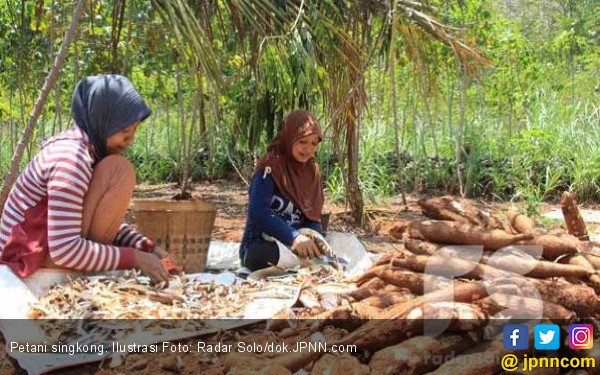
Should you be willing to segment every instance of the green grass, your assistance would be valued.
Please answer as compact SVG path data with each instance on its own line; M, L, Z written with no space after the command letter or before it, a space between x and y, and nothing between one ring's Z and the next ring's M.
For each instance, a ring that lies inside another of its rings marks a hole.
M600 202L600 129L598 105L593 99L573 102L542 90L516 123L508 123L507 119L494 117L485 107L470 106L464 134L461 171L468 196L509 201L523 201L530 213L535 214L540 202L557 199L562 190L576 190L583 202ZM398 159L395 153L394 132L388 119L385 124L365 121L361 130L359 181L367 201L376 201L381 197L395 195L401 191L434 194L458 193L458 186L455 180L454 130L438 120L434 133L422 125L424 120L419 112L406 123L406 143ZM139 181L152 183L177 182L181 168L178 154L180 141L175 128L169 130L163 113L141 125L134 144L128 152L128 156L135 165ZM238 179L230 159L247 179L252 173L254 156L225 131L219 131L215 136L194 139L191 155L191 177L194 181L222 178ZM319 152L318 160L321 165L330 200L342 203L345 199L346 161L335 156L330 139L326 139ZM0 138L0 168L5 172L8 168L11 156L8 136ZM170 117L172 123L177 116L173 109ZM264 150L267 140L262 140L259 148ZM439 155L434 154L434 135ZM382 121L386 116L374 116ZM34 139L33 145L39 144L39 139ZM33 146L31 156L38 149ZM439 113L445 113L443 106Z

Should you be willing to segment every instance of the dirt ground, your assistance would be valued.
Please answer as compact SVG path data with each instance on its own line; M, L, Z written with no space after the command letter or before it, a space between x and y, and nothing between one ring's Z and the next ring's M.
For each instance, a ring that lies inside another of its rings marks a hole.
M323 211L332 212L328 230L333 231L355 233L371 252L380 253L392 250L400 242L389 236L388 229L395 223L402 220L412 220L423 217L416 201L423 196L407 195L407 206L403 204L401 195L382 199L375 204L369 202L365 208L366 223L362 226L357 225L352 217L349 206L342 204L336 204L326 203ZM216 203L218 212L211 238L218 240L240 242L242 236L245 223L247 203L247 190L244 184L221 180L211 183L205 182L194 185L193 198L205 200ZM137 186L134 196L138 198L170 198L178 193L176 184L150 185L141 184ZM521 203L491 202L480 200L474 200L475 204L484 210L498 213L501 217L511 209L521 211L525 208ZM560 210L560 204L544 203L539 208L541 213L553 210ZM591 234L600 231L600 223L586 223ZM563 220L544 220L546 226L564 225ZM599 205L581 205L580 209L595 210L600 210Z
M326 204L325 210L331 212L329 231L354 232L371 252L380 253L390 251L402 244L388 235L388 230L393 223L402 220L410 220L421 217L419 208L416 203L418 196L409 196L406 208L402 203L401 196L381 200L377 205L370 205L366 207L367 224L362 227L355 225L348 207L341 205ZM211 183L201 183L194 186L193 197L217 203L218 212L211 239L240 242L245 222L245 214L247 202L247 193L244 185L232 183L232 181L219 181ZM55 373L68 374L102 374L135 373L166 373L161 364L171 359L167 354L138 355L128 355L123 365L111 370L107 370L107 364L91 364L75 368L61 370ZM155 185L142 185L137 186L135 197L144 198L170 198L178 192L174 184ZM4 351L4 339L0 333L0 375L25 373ZM210 359L187 356L182 358L183 364L179 372L185 374L197 374ZM477 205L496 212L505 212L510 208L508 204L476 201ZM557 205L545 204L540 210L545 211L556 209ZM261 329L257 337L265 336ZM231 341L236 337L230 337Z

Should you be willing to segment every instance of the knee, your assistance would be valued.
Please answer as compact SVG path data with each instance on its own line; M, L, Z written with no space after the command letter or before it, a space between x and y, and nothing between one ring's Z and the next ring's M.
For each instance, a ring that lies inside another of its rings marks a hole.
M277 264L279 259L279 251L277 245L274 243L257 243L250 246L247 250L245 258L243 261L243 265L249 269L253 271L269 267L269 266Z
M244 260L243 265L247 268L252 271L255 271L260 269L267 268L269 265L265 260L256 254L249 250Z
M136 181L135 170L131 162L125 157L121 155L109 155L102 159L96 166L93 171L97 174L106 175L118 179L121 184L125 183L126 184L135 186Z

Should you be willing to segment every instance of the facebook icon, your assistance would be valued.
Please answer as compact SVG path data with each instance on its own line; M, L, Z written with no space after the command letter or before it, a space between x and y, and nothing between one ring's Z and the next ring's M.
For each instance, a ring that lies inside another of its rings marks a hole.
M503 334L504 348L509 349L523 350L528 348L528 325L521 325L509 324L504 326Z

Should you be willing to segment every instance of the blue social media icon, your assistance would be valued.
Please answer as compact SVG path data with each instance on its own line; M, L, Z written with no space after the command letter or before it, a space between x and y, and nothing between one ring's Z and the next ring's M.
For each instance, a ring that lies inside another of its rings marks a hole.
M521 325L509 324L504 326L503 335L504 349L510 349L523 350L528 348L528 325Z
M558 325L552 324L539 324L534 327L534 345L535 349L542 350L555 350L559 349L560 345L560 330Z

